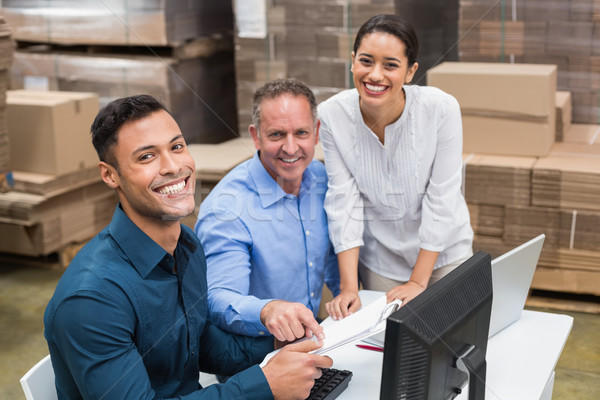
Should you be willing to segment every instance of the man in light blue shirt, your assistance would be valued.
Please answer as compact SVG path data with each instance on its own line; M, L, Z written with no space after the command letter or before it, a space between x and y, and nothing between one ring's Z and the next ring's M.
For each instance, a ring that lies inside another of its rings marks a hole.
M323 206L327 185L326 171L322 163L313 159L315 146L318 142L319 123L314 94L307 86L296 80L282 79L268 82L255 92L253 102L253 124L249 127L257 152L254 157L238 166L220 181L201 205L195 230L204 248L207 259L209 295L209 315L214 324L233 332L253 336L261 336L270 333L280 340L289 341L306 336L319 335L323 332L316 320L324 281L335 296L339 291L339 275L337 261L328 237L327 219Z

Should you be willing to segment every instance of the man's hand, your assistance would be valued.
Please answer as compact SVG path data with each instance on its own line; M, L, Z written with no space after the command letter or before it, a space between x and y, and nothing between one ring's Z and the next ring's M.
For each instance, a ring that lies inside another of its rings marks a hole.
M313 313L305 306L299 303L294 303L281 300L273 300L266 304L261 311L260 316L260 320L270 333L274 335L277 340L291 342L297 339L315 336L320 340L324 339L323 329L315 319Z
M361 305L361 301L357 291L342 291L338 296L331 301L326 303L326 309L329 315L335 320L339 320L344 318L350 315L359 309Z
M388 303L396 299L402 300L402 307L408 302L413 299L421 293L426 289L417 283L412 281L408 281L408 282L402 285L396 286L386 293L387 301Z
M309 353L309 352L317 349L322 346L322 342L318 343L312 340L306 340L299 342L287 345L271 358L263 368L263 372L267 379L275 400L302 400L308 397L315 380L321 376L321 368L330 368L333 364L332 359L326 356L321 356Z

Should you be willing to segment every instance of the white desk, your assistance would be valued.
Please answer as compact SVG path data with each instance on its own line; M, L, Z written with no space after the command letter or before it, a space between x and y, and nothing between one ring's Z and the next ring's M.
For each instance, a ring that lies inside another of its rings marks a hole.
M486 400L516 400L551 399L555 367L570 332L573 322L572 316L524 310L520 319L490 339L487 348ZM334 361L334 368L351 370L353 375L348 387L337 399L341 400L370 399L379 398L383 353L361 349L352 344L333 350L329 355ZM382 293L369 291L361 291L362 304L367 304ZM456 399L467 400L469 396L466 389Z

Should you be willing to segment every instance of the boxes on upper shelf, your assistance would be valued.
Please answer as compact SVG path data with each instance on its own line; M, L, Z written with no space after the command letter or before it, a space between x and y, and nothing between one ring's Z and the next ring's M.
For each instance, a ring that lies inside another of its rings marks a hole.
M59 175L91 167L97 164L98 158L90 139L90 127L98 111L98 95L94 93L72 92L56 92L15 90L7 92L7 121L9 134L10 156L10 168L14 171L34 172Z
M572 111L573 123L598 123L600 116L600 69L598 69L600 50L599 8L597 0L566 1L560 0L533 0L510 2L491 2L487 0L460 0L459 37L458 46L461 61L498 62L548 64L556 64L558 68L557 75L558 89L572 91ZM490 23L501 29L489 30Z
M248 136L248 126L251 122L251 101L253 91L268 80L279 78L296 78L307 84L315 93L318 102L353 86L350 69L350 54L356 32L363 23L376 14L394 14L396 9L394 0L365 0L348 2L309 0L265 2L264 0L234 1L235 29L235 64L238 118L238 131L241 136Z
M63 44L141 45L146 46L162 46L184 41L208 34L231 32L233 28L231 4L223 1L151 0L113 0L109 2L93 0L65 0L61 1L29 0L25 6L23 0L3 0L2 10L5 17L14 30L14 39L21 41Z
M72 51L55 51L44 46L34 46L15 51L15 59L11 74L12 88L35 88L65 91L81 91L98 93L100 107L116 98L144 93L154 96L165 104L179 125L188 143L217 143L234 137L237 120L235 105L235 91L233 55L219 46L215 49L208 48L196 57L181 59L173 57L160 57L146 54L140 55L125 51L117 53L87 53Z
M463 152L532 156L543 156L547 154L555 140L556 66L551 65L452 62L445 62L429 70L427 75L428 85L437 87L454 96L460 104L463 118L463 133L464 137Z

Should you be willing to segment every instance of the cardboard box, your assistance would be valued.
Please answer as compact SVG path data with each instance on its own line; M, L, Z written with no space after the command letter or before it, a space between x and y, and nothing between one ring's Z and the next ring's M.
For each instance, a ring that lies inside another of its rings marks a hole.
M463 152L503 155L530 156L546 156L554 143L554 124L549 122L543 123L532 121L513 119L463 115Z
M556 86L556 65L530 64L482 63L472 62L444 62L428 71L427 80L428 85L437 87L453 95L459 102L463 111L468 110L540 117L547 117L554 114Z
M233 53L218 47L214 53L209 48L204 56L187 59L125 53L89 53L70 51L53 51L32 47L15 52L15 60L11 73L13 88L30 89L36 87L30 83L36 81L37 87L71 92L92 92L98 94L100 107L117 98L143 93L151 95L164 103L178 124L188 143L217 143L234 137L233 129L237 126Z
M453 62L445 62L429 70L427 76L428 85L437 87L454 96L460 104L463 117L463 129L464 137L463 152L531 156L543 156L547 154L555 140L556 65Z
M98 157L91 143L90 127L98 111L98 95L94 93L72 92L53 92L16 90L7 92L7 120L9 135L10 157L10 170L59 175L94 166L98 164Z
M571 127L572 121L572 102L571 93L568 91L557 91L555 99L556 101L556 135L555 139L557 142L562 141L568 131Z
M600 124L571 124L570 129L564 133L563 142L568 143L575 143L588 145L593 146L600 146Z

